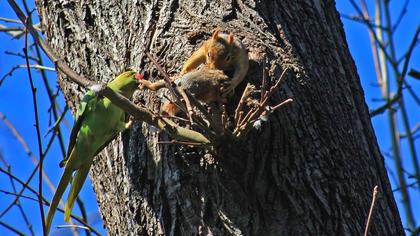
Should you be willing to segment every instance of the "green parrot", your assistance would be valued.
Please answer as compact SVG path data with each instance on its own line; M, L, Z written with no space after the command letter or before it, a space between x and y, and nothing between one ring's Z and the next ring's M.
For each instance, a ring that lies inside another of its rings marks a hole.
M50 206L46 220L46 231L48 235L51 226L52 220L60 200L72 178L72 184L66 205L64 218L66 222L70 219L71 212L76 199L86 179L94 158L100 151L122 131L129 127L130 122L126 122L125 116L125 112L105 97L97 97L93 91L88 91L81 102L75 116L75 124L71 132L67 155L65 160L59 165L65 168ZM128 98L132 96L139 84L138 81L143 79L143 75L130 70L121 74L107 85L112 90Z

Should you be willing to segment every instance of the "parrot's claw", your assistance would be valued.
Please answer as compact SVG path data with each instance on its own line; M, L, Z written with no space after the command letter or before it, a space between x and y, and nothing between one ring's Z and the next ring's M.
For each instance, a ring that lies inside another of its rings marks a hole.
M125 129L130 129L133 125L134 123L132 119L130 119L125 125Z

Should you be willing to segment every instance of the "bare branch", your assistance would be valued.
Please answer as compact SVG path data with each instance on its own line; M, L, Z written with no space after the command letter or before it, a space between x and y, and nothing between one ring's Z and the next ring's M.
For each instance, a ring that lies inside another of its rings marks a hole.
M35 29L32 24L27 24L27 28L33 37L36 43L41 46L44 51L47 55L57 67L71 79L80 85L84 87L88 87L96 83L93 82L84 77L79 75L74 71L63 61L59 57L46 42L42 40ZM9 5L11 6L18 17L22 22L26 22L26 16L14 0L8 0Z
M16 196L16 197L12 204L7 207L0 215L0 218L7 212L14 203L18 199L23 196L22 194L25 189L27 189L31 192L38 197L40 197L39 193L36 190L29 186L29 183L32 178L36 172L38 167L34 169L34 170L29 179L25 182L24 182L17 177L7 171L6 171L2 168L0 168L0 172L3 173L17 181L17 182L23 186L23 188L18 194L12 194ZM100 233L93 228L87 224L80 218L72 214L71 217L73 219L85 226L89 228L91 232L95 233L97 235L101 235ZM43 197L42 201L46 206L50 206L50 202L44 198ZM62 213L64 213L64 211L61 207L56 209ZM38 202L38 199L34 199L34 200ZM31 200L33 200L30 198L26 198Z
M385 30L386 28L380 25L373 23L371 19L367 19L364 17L359 16L361 15L348 15L340 13L340 15L342 18L365 24L369 24L370 27L375 28L380 28Z
M409 73L408 74L412 77L416 79L419 79L420 81L420 71L414 70L416 69L411 69Z
M21 144L23 148L34 164L35 166L39 163L35 156L33 154L26 142L20 134L12 123L8 120L4 114L0 112L0 119L2 120L12 133L20 144ZM52 192L55 192L55 188L51 181L44 171L43 172L43 176L48 185Z
M24 221L28 228L31 233L31 235L35 235L34 231L33 230L32 224L31 224L27 215L21 204L20 200L16 202L16 206L17 206L21 214ZM9 172L11 173L11 167L6 161L0 153L0 158L3 163L4 161L4 164ZM15 182L13 178L9 176L10 183L15 194L17 193Z
M11 23L15 23L23 25L21 21L13 19L2 17L0 17L0 21L8 22Z
M203 135L195 131L186 128L180 127L175 123L169 119L158 116L153 114L148 110L144 108L134 105L130 100L119 94L114 92L113 90L106 86L104 86L102 90L98 93L105 96L118 106L122 108L128 113L138 120L143 121L156 127L162 130L166 131L175 138L185 141L191 141L206 144L210 144L210 141Z
M280 107L288 103L293 101L292 99L288 99L272 108L268 107L268 102L272 95L277 91L282 80L289 68L286 68L282 73L275 84L262 96L261 101L257 105L257 106L250 109L243 119L239 119L235 121L236 125L234 129L233 134L237 139L244 137L248 132L254 123L258 120L263 120L265 116L269 115L275 110ZM238 119L240 115L241 102L240 100L237 110L235 111L235 115L238 114ZM249 91L245 89L244 93L241 99L244 98Z
M113 90L105 86L102 86L103 88L100 94L108 98L114 103L138 119L145 122L167 131L175 137L184 140L188 140L207 144L211 142L201 134L195 131L180 127L168 119L156 117L150 111L136 106L123 96L114 92ZM56 65L62 72L75 82L84 87L89 87L97 83L89 80L73 71L65 62L61 60L48 44L40 38L38 34L31 24L28 24L28 29L36 41L43 49L47 55ZM23 21L26 19L25 15L16 3L12 0L8 0L9 4L14 10L18 17Z
M379 191L379 187L376 185L373 190L373 193L371 205L369 212L367 221L364 233L364 236L368 236L370 227L373 217L373 215L376 203L378 196Z
M45 222L44 211L42 202L43 186L42 175L43 177L43 164L44 158L42 148L42 142L40 128L38 109L37 99L36 92L36 88L35 88L31 72L30 67L28 55L28 32L29 31L25 30L25 46L24 51L26 63L28 67L27 69L31 88L32 94L33 104L35 115L35 125L37 136L38 149L39 155L39 160L40 158L39 164L40 168L39 169L39 195L40 193L39 200L39 205L41 217L43 231L45 236L46 233L45 228ZM32 24L29 18L26 18L24 22L27 30L28 26Z
M409 0L405 0L404 4L400 13L397 19L394 24L394 26L392 26L392 32L395 32L404 16L407 12L407 11Z
M398 83L397 88L397 92L388 102L376 109L370 112L370 116L372 117L374 116L382 113L393 106L394 104L400 100L402 92L406 73L407 73L409 62L415 45L418 40L418 37L420 33L420 24L419 24L414 35L410 44L409 48L405 54L405 59L402 72L401 72L400 76L397 81Z
M25 234L16 229L8 224L7 224L2 221L0 221L0 225L1 225L13 232L17 234L17 235L24 236L25 236Z

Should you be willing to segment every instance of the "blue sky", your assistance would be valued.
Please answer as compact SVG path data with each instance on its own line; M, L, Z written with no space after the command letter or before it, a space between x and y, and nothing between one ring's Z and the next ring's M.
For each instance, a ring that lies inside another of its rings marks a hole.
M383 104L383 101L377 101L381 98L379 87L372 85L376 83L376 78L368 33L366 28L363 24L342 18L348 44L357 68L365 94L365 100L371 110ZM417 12L420 7L420 1L409 1L408 10L395 34L394 40L396 45L397 58L400 58L406 51L411 41L418 24L420 24L420 16ZM372 122L382 153L391 153L391 141L387 118L386 114L373 117ZM419 109L414 100L409 96L405 96L407 109L410 114L409 120L412 128L420 121L420 116ZM417 189L410 189L410 194L412 202L414 206L414 211L418 226L420 219L420 207L419 194ZM352 15L356 14L349 1L345 1L337 0L337 8L341 14ZM409 158L408 147L407 142L403 140L401 146L403 161L409 172L413 170ZM391 1L391 19L396 19L402 10L402 6L405 1ZM420 50L418 46L413 53L410 61L409 68L414 68L420 71ZM401 196L398 192L394 196L400 210L402 221L406 223L406 216L402 213ZM419 97L420 85L420 81L408 78L413 89ZM394 172L394 163L393 159L384 155L386 166L389 171ZM391 182L393 190L398 186L395 174L393 175L388 172ZM374 5L374 1L366 1L371 14L373 13ZM420 148L419 139L416 143L417 153ZM399 122L399 126L402 131L402 126ZM409 183L413 181L406 181Z
M26 69L19 69L0 86L0 110L16 127L28 144L33 153L38 157L38 151L34 121L32 97ZM365 26L359 23L343 19L346 34L350 50L356 63L364 90L367 104L372 109L381 105L382 101L374 101L380 98L379 88L372 85L376 80L367 30ZM28 177L34 166L20 144L14 137L8 128L0 120L0 152L6 160L12 167L13 174L24 179ZM402 55L405 51L417 26L420 22L420 14L413 9L420 9L420 1L410 1L408 11L396 33L397 54ZM0 33L0 78L16 64L25 64L24 59L4 54L4 51L22 52L24 44L23 40L14 40L4 33ZM33 74L38 93L39 110L41 125L41 135L44 137L51 126L49 122L48 101L43 83L37 71L33 70ZM62 172L57 165L61 157L58 143L56 140L45 160L46 171L56 186ZM85 202L87 210L96 221L95 228L105 234L97 210L96 200L90 182L87 181L80 195ZM372 121L382 152L389 152L391 147L386 116L375 116ZM38 203L30 201L22 201L23 206L29 214L36 234L40 235L42 231L40 225ZM19 229L27 229L18 210L15 206L11 211L1 218L0 221L7 222ZM420 120L420 113L414 111L418 109L411 98L407 96L406 103L411 114L410 123L412 127ZM0 0L0 17L17 19L5 0ZM349 15L356 15L348 1L337 0L337 7L340 12ZM420 70L420 49L416 48L412 57L410 67ZM15 197L0 193L0 213ZM392 10L391 15L394 20L399 14L403 1L391 1ZM11 189L8 177L0 173L0 189ZM57 85L55 73L47 72L50 85L55 90ZM413 79L409 81L413 87L414 91L420 91L420 82ZM62 213L57 213L53 225L63 224ZM417 210L417 224L420 220L420 201L413 201ZM385 157L387 167L392 170L395 166L391 158ZM52 195L47 186L44 184L44 194L46 198L51 199ZM408 157L407 144L402 142L403 157ZM6 229L0 225L0 235L13 235ZM64 126L62 126L66 142L70 131ZM31 183L31 187L38 188L37 176ZM65 103L61 94L58 99L62 109ZM412 191L412 199L419 199L419 193ZM70 113L65 117L71 124L73 123ZM43 147L45 147L50 135L43 139ZM70 234L65 230L59 230L60 235ZM396 194L397 203L401 202L401 196ZM397 186L395 181L391 178L393 188ZM404 223L405 221L404 214L400 214ZM374 6L370 5L367 7L372 11ZM25 195L33 196L26 190ZM417 151L420 148L417 140ZM367 1L371 4L375 1ZM17 184L19 190L21 185ZM1 21L0 24L7 24Z

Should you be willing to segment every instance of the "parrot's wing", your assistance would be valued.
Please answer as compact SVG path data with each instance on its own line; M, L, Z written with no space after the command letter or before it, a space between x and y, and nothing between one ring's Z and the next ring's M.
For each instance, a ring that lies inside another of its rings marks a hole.
M114 135L101 146L94 155L94 156L98 155L98 153L102 151L106 146L108 146L109 143L114 140L114 138L120 133L117 133Z
M119 130L115 132L116 133L111 136L113 137L110 137L107 141L106 140L102 146L100 146L100 147L94 155L94 156L98 155L98 153L102 151L105 147L117 137L119 133L125 130L126 129L121 129L123 130ZM129 115L128 117L127 113L123 113L125 114L121 117L121 121L125 123L128 119Z
M79 193L80 192L89 172L89 170L93 162L93 158L119 134L124 126L120 124L116 127L109 130L110 133L108 133L101 137L107 138L103 140L103 144L96 149L94 154L91 159L87 162L82 164L79 169L76 170L74 177L65 208L65 221L67 222L70 218L71 212L74 205L76 199ZM68 161L67 165L72 165L76 163L72 159L73 155ZM124 119L125 116L121 116L123 117L117 119ZM121 109L119 108L114 106L114 109Z
M67 151L66 158L60 162L59 166L64 167L76 142L78 133L85 118L85 116L87 112L87 110L95 110L95 107L97 103L98 97L92 91L88 91L83 98L75 115L75 123L71 131L68 148Z
M68 199L65 208L65 221L68 222L70 218L73 207L76 199L85 181L92 163L91 163L87 165L83 165L79 170L77 170L76 174L72 183L72 186L70 190ZM95 156L107 146L119 133L120 132L117 132L98 149L94 155Z

